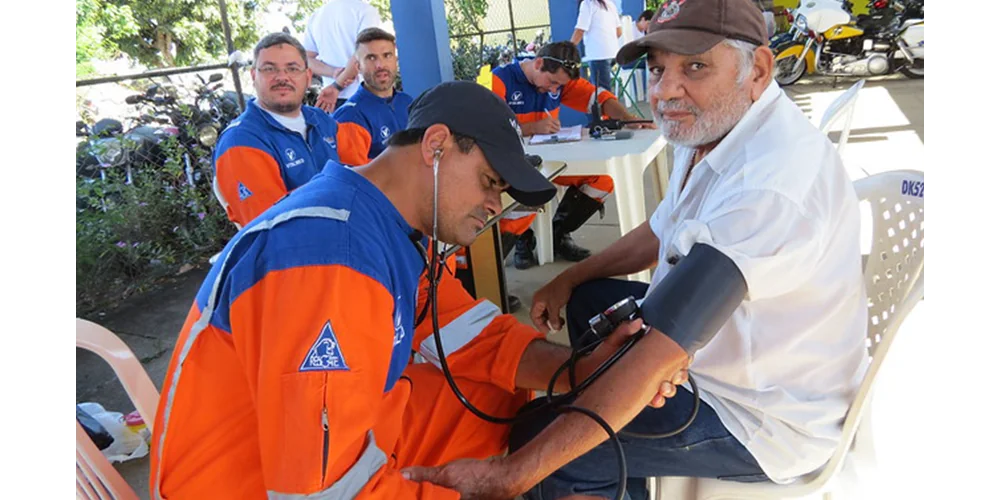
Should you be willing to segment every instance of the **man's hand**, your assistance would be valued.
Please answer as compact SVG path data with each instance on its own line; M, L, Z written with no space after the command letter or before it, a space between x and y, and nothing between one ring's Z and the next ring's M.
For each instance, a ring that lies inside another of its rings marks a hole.
M574 285L569 280L560 275L545 285L534 294L530 315L535 328L542 333L546 333L550 330L561 330L564 320L559 313L568 302Z
M548 115L535 123L535 134L553 134L558 132L561 128L561 124L558 119Z
M604 361L609 358L635 334L641 330L643 322L640 318L631 322L622 324L615 330L592 352L577 363L576 378L578 382L585 379L597 370ZM676 386L686 383L688 378L687 370L693 359L689 357L687 364L681 369L672 375L670 379L661 382L655 395L648 405L657 408L663 407L667 399L676 395Z
M508 478L508 473L500 457L495 457L484 460L466 459L460 459L438 467L421 467L417 466L406 468L401 471L405 479L420 482L428 482L458 491L463 499L511 499L521 493Z
M328 113L332 113L335 109L337 100L339 96L340 91L331 84L323 88L317 98L316 106Z

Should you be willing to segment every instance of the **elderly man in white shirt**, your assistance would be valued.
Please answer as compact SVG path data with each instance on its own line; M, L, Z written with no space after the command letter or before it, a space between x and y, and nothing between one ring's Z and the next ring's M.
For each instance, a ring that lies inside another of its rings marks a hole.
M317 106L330 114L355 93L360 85L358 78L358 67L354 60L355 42L359 33L367 28L378 27L382 22L378 11L365 0L330 0L314 12L307 22L303 45L307 52L309 66L313 73L322 77L324 87L317 100Z
M789 482L824 465L836 448L846 413L868 365L865 347L866 297L861 270L859 203L836 150L772 80L773 63L762 13L748 0L670 0L650 20L647 36L623 46L616 58L622 65L648 54L650 104L657 124L675 149L670 191L648 221L602 252L572 266L535 293L531 315L540 331L561 327L560 311L565 306L571 340L577 348L586 345L587 320L626 296L648 297L698 244L709 245L731 261L744 279L745 294L714 336L694 354L688 372L700 389L701 406L694 424L676 436L659 439L622 438L630 475L629 489L646 487L640 478L656 476L698 476L743 481ZM508 465L532 457L535 470L517 480L528 498L561 498L575 494L610 498L618 483L615 453L603 430L580 414L552 416L513 429ZM644 434L665 433L680 426L690 415L694 399L684 387L661 408L642 408L657 384L688 364L688 354L673 340L687 333L653 330L573 404L597 411L615 429ZM611 279L656 266L651 284Z

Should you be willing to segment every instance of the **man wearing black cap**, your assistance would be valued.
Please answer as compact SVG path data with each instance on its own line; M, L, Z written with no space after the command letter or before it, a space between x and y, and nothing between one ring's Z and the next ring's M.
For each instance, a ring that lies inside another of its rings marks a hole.
M504 453L509 428L482 421L459 404L440 371L429 319L420 320L424 291L428 235L446 243L470 245L488 218L500 211L500 193L505 190L521 203L540 206L554 196L555 188L526 161L514 114L491 91L470 82L450 82L424 92L412 105L407 128L390 137L387 151L356 170L329 161L322 172L244 226L221 253L198 294L174 351L154 427L151 484L154 498L366 498L458 498L458 493L430 483L407 480L399 469L412 465L434 465L461 457L485 458ZM453 277L443 276L438 291L438 313L446 358L461 390L481 411L509 417L529 399L530 389L542 389L569 354L567 348L547 343L542 335L485 301L472 301ZM613 351L604 349L581 361L579 372L589 373ZM414 350L429 362L412 363Z
M690 375L700 388L700 408L692 425L673 437L653 439L622 437L632 498L643 498L646 477L681 476L786 483L824 466L838 446L847 409L857 392L866 368L866 294L859 266L859 203L833 144L815 128L772 79L773 61L761 12L748 0L669 0L659 8L649 23L647 35L622 47L616 59L623 65L648 53L650 103L657 125L675 149L670 191L650 219L604 251L569 268L535 294L531 317L540 331L562 327L561 311L565 306L571 343L582 345L588 319L626 296L647 297L660 286L677 283L676 267L698 261L695 244L708 245L744 278L735 311L720 312L722 325L691 358L672 338L683 338L688 332L651 330L617 364L573 402L600 414L614 429L648 435L669 433L688 420L695 399L685 387L661 409L642 407L659 382L690 361ZM586 417L575 413L550 416L512 430L510 455L490 462L458 462L430 470L419 470L420 477L458 489L469 495L555 499L576 495L609 499L619 482L615 452L604 431ZM651 284L611 279L657 266ZM687 311L707 307L707 300L685 305ZM483 487L475 477L495 478Z

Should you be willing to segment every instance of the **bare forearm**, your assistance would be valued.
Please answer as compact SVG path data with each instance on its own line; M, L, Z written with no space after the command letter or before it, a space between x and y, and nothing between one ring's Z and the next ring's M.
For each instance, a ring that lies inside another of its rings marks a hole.
M515 384L519 389L546 390L552 376L558 368L569 356L571 351L569 347L559 345L543 340L535 340L530 343L522 355L515 377ZM568 381L565 373L554 389L560 393L568 390Z
M310 56L308 59L309 68L313 71L314 74L331 78L335 78L344 68L329 65L321 61L316 56Z
M617 99L611 98L604 102L602 106L602 113L613 119L623 120L632 119L632 117L621 103Z
M586 259L563 272L564 276L570 278L570 282L575 286L594 279L631 274L648 269L656 263L658 254L659 241L647 221L628 233L623 237L601 252Z
M573 45L578 45L582 40L584 33L584 31L579 29L575 29L570 40Z
M539 134L540 132L538 125L539 122L530 122L526 123L519 123L522 133L525 137Z
M660 381L668 378L686 365L688 357L681 347L659 332L651 331L633 349L614 365L577 399L573 405L596 412L616 431L620 430L640 412L656 391ZM505 459L511 476L516 479L517 489L522 492L559 468L608 439L607 433L589 417L578 413L567 413L560 416L522 448Z

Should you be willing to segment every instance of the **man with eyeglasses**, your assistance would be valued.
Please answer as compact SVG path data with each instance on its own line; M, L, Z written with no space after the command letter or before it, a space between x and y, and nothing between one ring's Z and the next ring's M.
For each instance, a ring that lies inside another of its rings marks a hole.
M304 47L290 34L273 33L264 37L254 49L254 64L250 71L257 97L248 102L246 110L224 130L214 151L215 193L231 221L241 228L288 193L304 184L321 170L328 160L358 165L367 155L367 147L357 143L357 138L343 132L332 118L320 109L302 104L304 94L312 77Z
M548 43L540 49L536 58L511 63L494 69L492 88L495 93L503 98L515 113L525 136L556 133L560 130L559 113L560 105L565 105L580 112L589 113L596 99L603 115L615 119L631 120L638 119L629 113L609 91L597 88L585 79L580 78L581 57L578 50L570 41ZM569 235L599 211L603 212L603 201L614 189L612 177L605 175L588 176L559 176L552 182L569 187L553 217L554 255L575 263L590 256L590 251L577 245ZM499 223L506 242L505 250L511 246L515 248L514 263L517 269L528 269L538 263L534 253L536 242L531 226L535 216L534 211L512 211ZM652 128L651 124L643 127Z

